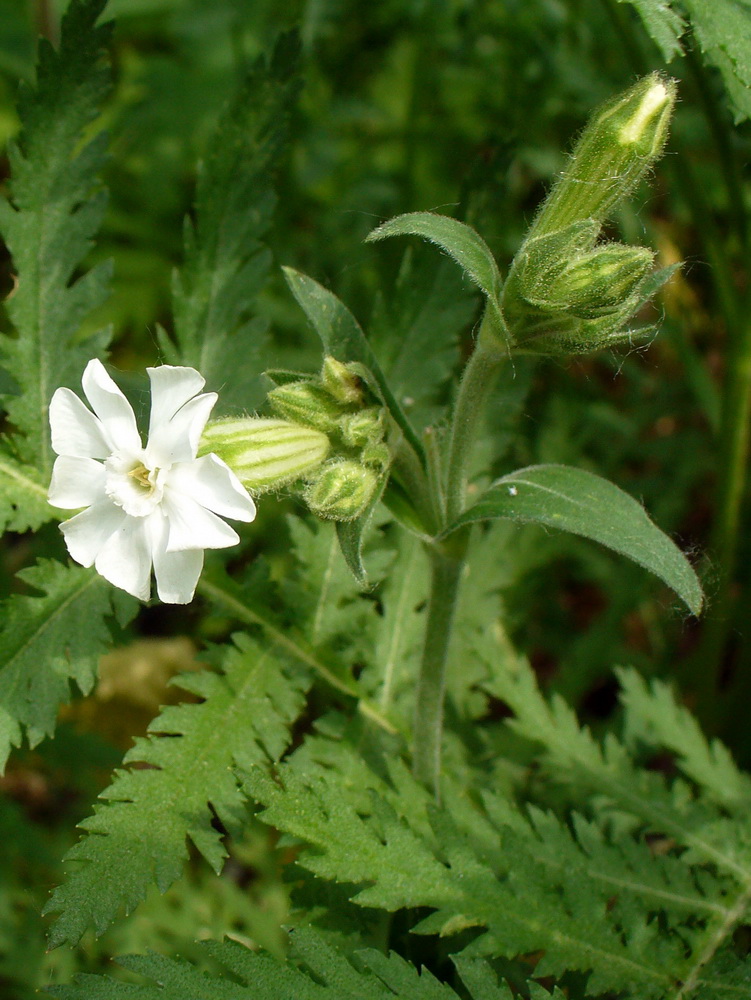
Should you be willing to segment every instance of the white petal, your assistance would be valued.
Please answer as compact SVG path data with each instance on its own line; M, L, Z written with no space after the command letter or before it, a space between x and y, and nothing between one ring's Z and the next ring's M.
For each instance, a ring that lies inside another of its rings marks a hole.
M95 562L96 570L109 582L142 601L147 601L150 596L150 582L152 562L152 555L147 518L135 518L126 515L118 528L108 539L97 555ZM161 516L157 511L157 517Z
M49 412L52 446L55 454L100 459L106 458L112 451L105 437L102 425L98 419L83 403L76 394L67 388L58 388L50 401Z
M122 509L106 499L90 507L85 511L64 522L60 526L69 552L72 558L85 567L93 565L97 556L110 537L119 530L127 516Z
M189 549L224 548L239 543L239 537L235 531L220 518L203 507L189 496L166 489L162 507L169 520L169 536L166 548L167 553Z
M82 383L85 394L103 427L106 438L110 445L109 451L139 453L142 447L133 410L125 397L108 374L100 361L96 359L89 362L83 374Z
M194 368L163 365L157 368L146 368L151 384L151 406L149 430L149 436L163 424L168 422L186 402L199 393L205 384L203 377Z
M255 504L236 476L225 463L214 454L208 454L194 461L175 465L168 473L166 485L177 492L187 495L209 510L221 516L249 522L255 518L256 512Z
M52 477L48 493L49 502L53 505L62 508L76 508L88 506L104 498L104 487L106 476L105 468L103 464L90 458L79 458L67 456L62 456L57 458L53 467Z
M208 393L193 398L184 405L168 422L155 427L150 435L145 453L150 464L159 467L168 467L174 463L181 463L195 459L200 438L211 411L218 397L216 393Z
M204 554L202 549L173 552L154 551L153 558L159 599L165 603L178 604L186 604L192 601L197 583L203 566Z

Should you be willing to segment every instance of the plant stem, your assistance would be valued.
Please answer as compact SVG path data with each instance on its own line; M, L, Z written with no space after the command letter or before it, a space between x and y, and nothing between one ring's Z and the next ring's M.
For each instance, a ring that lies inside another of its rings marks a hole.
M469 540L469 528L462 528L443 540L428 547L431 564L431 579L425 638L416 695L413 773L439 796L444 700L448 659L456 608ZM466 366L455 405L450 436L446 480L445 530L464 508L468 466L486 401L504 357L497 349L484 345L481 327L478 343Z
M446 526L450 525L464 508L468 466L479 425L484 415L485 404L505 356L495 347L487 347L483 342L483 328L487 321L483 320L477 346L465 368L455 406L449 444L446 480Z
M413 769L415 776L433 790L438 800L443 726L443 706L446 683L446 669L460 582L465 560L468 531L463 529L466 541L450 557L434 547L431 551L431 585L424 646L416 694Z
M712 723L711 711L716 702L718 682L732 619L733 597L732 586L737 560L738 537L747 466L751 452L751 322L746 318L731 340L727 368L720 437L721 448L717 508L713 527L711 548L717 567L717 585L697 654L694 659L691 681L693 690L697 697L697 714L705 721Z

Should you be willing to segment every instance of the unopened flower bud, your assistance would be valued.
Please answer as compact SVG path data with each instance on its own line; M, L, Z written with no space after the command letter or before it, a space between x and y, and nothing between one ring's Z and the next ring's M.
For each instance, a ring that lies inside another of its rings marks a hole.
M364 511L374 494L378 484L378 477L372 469L351 460L333 460L324 465L309 484L304 495L305 500L311 510L321 517L338 521L352 520Z
M350 366L328 355L324 360L321 373L321 382L325 389L341 404L354 404L361 405L363 400L361 380L357 374L351 370Z
M259 493L283 486L309 474L319 467L329 453L330 443L326 435L317 430L277 419L241 418L216 421L206 428L201 440L199 454L213 452L229 466L246 489L253 493Z
M343 442L349 447L360 448L370 444L375 444L383 440L384 426L384 417L383 410L378 407L370 407L350 414L346 414L340 419L339 426Z
M619 201L629 193L660 155L664 146L676 97L676 82L653 72L639 81L624 93L608 102L596 112L579 139L567 168L549 195L533 225L531 234L536 236L563 228L580 219L591 218L602 221Z
M391 454L388 447L383 441L379 443L371 444L364 447L360 454L360 459L363 464L370 466L382 472L386 472L391 464Z
M614 244L601 247L591 253L574 260L549 284L546 297L550 308L564 309L579 317L594 318L620 309L631 299L653 265L655 255L645 248Z
M342 413L341 407L322 387L306 382L297 382L280 386L269 392L267 398L273 410L282 418L311 427L323 432L331 432L335 430Z

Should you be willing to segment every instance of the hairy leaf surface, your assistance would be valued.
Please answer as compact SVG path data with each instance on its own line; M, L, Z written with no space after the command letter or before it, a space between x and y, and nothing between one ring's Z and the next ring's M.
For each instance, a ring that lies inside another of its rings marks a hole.
M106 619L115 614L122 625L132 617L137 607L136 602L126 594L115 590L92 570L73 565L65 566L53 560L46 560L17 574L23 582L42 592L42 596L13 596L5 602L1 612L0 651L0 768L4 766L12 747L20 745L24 732L31 747L53 733L60 705L70 700L72 682L82 693L88 693L96 680L98 659L111 645L111 635Z
M694 570L677 547L651 520L638 502L610 482L584 470L562 465L546 464L516 470L493 483L480 500L462 514L449 529L447 533L467 524L487 519L506 518L519 522L531 522L578 534L596 541L644 566L673 588L695 615L699 613L703 603L703 594Z
M287 746L289 728L303 707L304 674L287 672L273 647L264 651L247 637L239 634L224 660L221 674L206 672L181 676L179 686L203 699L201 703L168 707L151 725L149 738L139 739L125 757L125 763L147 765L119 771L94 815L81 824L86 834L67 856L67 878L50 899L46 911L60 914L51 932L51 943L76 942L91 924L100 934L122 908L130 912L154 882L163 892L179 877L188 855L188 837L217 872L221 869L226 854L221 833L212 822L214 813L228 830L237 827L245 802L232 771L233 758L242 750L244 760L265 761L277 759Z
M268 347L266 321L252 315L258 294L268 279L272 256L261 241L270 224L276 199L273 188L274 170L286 146L289 116L300 86L296 74L298 43L295 34L282 36L268 64L262 58L248 72L241 87L220 118L207 155L199 169L195 200L195 221L185 220L184 239L185 264L173 280L173 300L177 349L163 337L168 360L198 368L212 388L221 389L221 407L236 405L251 410L262 398L259 376L265 366L264 353Z
M109 26L94 27L107 0L73 0L63 20L60 47L56 52L44 38L40 42L36 88L23 85L18 108L23 130L8 152L11 170L10 198L0 200L0 230L12 255L17 285L6 306L18 336L3 335L0 344L4 366L18 385L18 394L6 397L5 405L11 422L23 437L16 441L17 449L37 466L42 480L48 480L52 459L47 415L48 403L57 386L78 384L85 362L104 347L110 336L105 332L82 344L74 343L81 321L107 297L110 266L106 263L74 278L103 216L107 198L97 178L105 157L106 138L102 133L80 146L109 88L109 73L102 60L102 50L109 36Z

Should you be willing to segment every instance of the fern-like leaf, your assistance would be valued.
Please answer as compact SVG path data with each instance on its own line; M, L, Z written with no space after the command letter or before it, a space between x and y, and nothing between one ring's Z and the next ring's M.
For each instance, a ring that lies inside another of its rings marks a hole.
M459 1000L459 994L450 986L439 981L427 970L420 971L395 953L384 955L372 949L362 949L352 959L339 953L314 931L301 929L292 934L290 954L286 962L244 947L234 942L208 943L203 946L213 960L227 970L228 975L206 974L184 961L167 959L153 954L123 958L120 963L131 972L151 981L151 985L126 984L95 976L79 976L74 986L54 988L54 996L62 1000L184 1000L188 997L211 997L217 1000L392 1000ZM469 1000L512 1000L511 990L499 981L490 966L482 960L457 961L457 968L466 987ZM563 995L557 989L552 995L535 984L531 984L531 1000L563 1000Z
M296 71L298 44L295 34L282 36L268 65L262 58L251 68L237 94L219 120L207 157L199 168L195 202L195 221L186 218L184 241L185 264L172 283L177 349L164 337L163 346L169 361L193 366L203 374L212 387L222 388L222 406L236 404L250 410L259 402L258 376L264 367L263 352L267 344L265 320L251 317L256 296L268 278L272 255L260 242L270 223L275 201L272 174L286 143L288 118L299 87Z
M63 19L59 52L41 39L36 87L22 86L19 104L22 132L9 151L11 172L10 199L0 201L0 230L12 256L18 282L6 306L18 336L3 335L0 345L5 368L18 386L18 393L7 397L5 403L9 419L19 433L13 446L37 470L43 482L49 479L51 452L47 413L50 398L58 385L78 383L86 360L103 349L109 335L103 332L82 346L74 341L82 320L107 297L110 264L101 265L72 280L90 246L105 209L106 196L97 179L105 154L106 136L102 133L80 146L109 88L109 72L102 60L102 50L109 36L109 26L95 27L107 0L73 0ZM38 523L38 511L34 511L27 525Z
M100 934L123 907L130 912L154 882L163 892L178 878L188 854L186 839L190 840L217 872L221 869L225 854L220 831L212 824L214 813L228 830L237 829L245 801L232 772L233 758L242 750L243 759L259 762L277 759L287 746L290 726L302 709L305 678L301 672L287 672L273 649L263 650L247 637L239 634L223 663L222 674L207 672L180 677L179 686L203 699L201 703L166 708L151 725L149 738L138 740L126 756L124 762L149 766L120 771L102 797L105 803L81 826L88 832L69 854L67 880L54 892L46 911L61 914L51 932L51 945L77 941L91 923Z
M137 604L129 595L113 590L98 574L74 565L64 566L53 560L47 560L18 573L23 582L42 592L42 596L13 596L6 601L0 614L0 768L4 766L11 748L20 745L24 732L31 747L54 731L59 706L70 699L72 681L84 694L90 690L96 678L98 659L111 646L111 636L106 619L114 613L123 625L134 615Z

